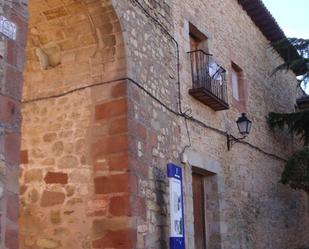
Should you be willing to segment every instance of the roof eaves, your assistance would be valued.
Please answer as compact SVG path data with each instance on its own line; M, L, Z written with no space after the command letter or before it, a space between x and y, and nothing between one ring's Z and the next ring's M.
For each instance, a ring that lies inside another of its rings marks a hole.
M267 39L272 43L282 40L287 38L275 19L266 7L261 0L238 0L239 3L247 13L252 20L255 24L260 30ZM284 46L290 49L281 49L274 47L275 49L285 61L291 60L292 59L296 59L301 57L297 51L289 41L287 40ZM300 70L293 70L296 75L303 75L306 69L304 68Z

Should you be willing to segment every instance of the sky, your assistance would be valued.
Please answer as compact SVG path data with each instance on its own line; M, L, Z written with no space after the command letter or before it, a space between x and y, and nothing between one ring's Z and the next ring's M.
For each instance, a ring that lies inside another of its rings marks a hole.
M309 39L309 0L262 0L271 13L275 18L277 22L282 29L285 33L287 37L292 37Z
M286 37L293 37L300 38L309 39L309 0L262 0L265 5L271 13L276 20L279 25L285 33ZM307 94L309 94L309 84L303 87Z

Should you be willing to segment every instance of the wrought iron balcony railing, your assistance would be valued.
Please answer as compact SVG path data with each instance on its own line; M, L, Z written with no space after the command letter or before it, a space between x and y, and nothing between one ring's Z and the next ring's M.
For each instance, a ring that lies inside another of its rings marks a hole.
M197 50L189 52L191 61L193 87L189 90L189 94L205 104L209 106L213 109L217 111L221 110L225 110L229 108L228 101L227 93L226 70L215 62L212 55L208 54L201 50Z

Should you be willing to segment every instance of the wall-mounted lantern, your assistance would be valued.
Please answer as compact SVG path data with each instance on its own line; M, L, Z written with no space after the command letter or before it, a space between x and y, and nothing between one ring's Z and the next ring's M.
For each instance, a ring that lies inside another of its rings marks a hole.
M234 144L246 138L249 134L251 130L252 125L252 121L250 121L247 117L245 113L242 113L241 115L236 122L239 132L242 136L241 138L237 138L232 135L228 134L227 135L227 144L228 150L230 150L233 144Z

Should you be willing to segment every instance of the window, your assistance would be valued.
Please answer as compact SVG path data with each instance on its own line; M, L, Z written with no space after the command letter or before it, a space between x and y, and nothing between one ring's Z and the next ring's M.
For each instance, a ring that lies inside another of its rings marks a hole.
M205 35L200 31L193 25L190 23L189 24L190 45L190 51L202 50L206 53L209 53L208 44L208 37Z
M192 83L192 87L189 91L189 94L193 97L211 108L216 111L225 110L229 108L227 97L227 89L226 70L216 62L215 58L209 53L208 42L208 38L192 24L189 24L189 31L190 51L188 51L190 58L191 63Z
M239 97L239 77L238 73L233 67L232 70L232 92L233 98L239 101L240 100Z
M237 108L239 111L244 112L246 111L245 99L246 91L244 81L243 71L239 66L232 62L231 69L231 84L233 100L233 106Z
M199 49L199 46L201 42L201 40L200 40L192 34L190 32L190 51L194 51Z

